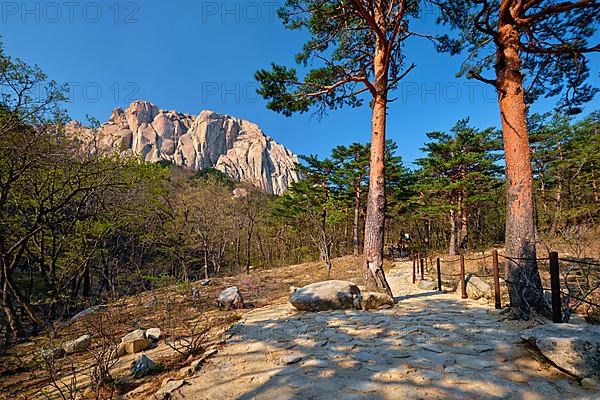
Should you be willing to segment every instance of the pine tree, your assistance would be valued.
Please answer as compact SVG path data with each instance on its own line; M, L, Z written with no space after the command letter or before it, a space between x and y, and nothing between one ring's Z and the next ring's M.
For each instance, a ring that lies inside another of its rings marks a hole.
M590 74L585 54L600 50L599 46L589 45L589 39L594 35L599 17L600 8L596 0L586 0L557 2L552 0L524 1L519 0L442 0L434 2L443 10L439 21L460 29L459 39L444 38L439 46L440 50L457 53L466 48L469 55L461 73L493 86L497 91L505 149L507 182L507 211L505 241L507 260L507 279L510 297L512 318L528 320L532 307L539 312L547 311L536 261L536 233L534 215L534 194L527 124L527 104L544 95L548 97L560 96L559 106L573 113L581 111L581 105L592 98L596 90L585 83ZM488 71L495 77L483 77Z
M299 172L304 178L291 186L289 190L279 200L275 213L289 221L293 221L296 225L309 228L310 238L319 250L321 259L326 265L328 276L330 276L332 266L331 259L332 249L335 239L334 224L342 218L340 210L340 200L339 195L334 186L334 163L329 159L319 160L316 155L300 156L304 163L298 165Z
M426 134L430 140L422 149L428 156L415 161L421 168L416 191L429 200L421 203L432 214L447 213L449 224L449 244L448 251L450 255L456 255L460 246L465 248L468 241L468 230L471 207L484 200L490 195L491 189L498 185L502 170L497 163L500 157L496 150L498 146L497 135L494 129L479 130L469 126L469 119L462 119L452 128L450 134L443 132L431 132Z
M360 217L363 201L363 194L366 193L366 188L369 172L369 162L370 146L358 143L354 143L347 147L342 145L333 149L331 156L336 166L335 181L343 193L346 193L353 203L353 230L352 236L353 254L358 257L360 253L359 244L359 231Z
M402 45L415 34L410 29L410 21L419 14L420 1L406 0L396 0L381 2L358 0L344 1L288 0L279 15L288 29L308 30L311 36L296 58L297 63L310 68L303 79L299 78L295 69L273 64L271 71L261 70L254 75L261 85L258 92L269 101L267 108L288 115L297 112L305 112L312 108L321 113L344 106L356 107L362 104L362 93L369 94L372 113L372 124L369 189L365 227L363 275L368 286L374 286L392 295L383 270L383 258L385 215L385 169L384 165L388 96L415 65L407 64Z

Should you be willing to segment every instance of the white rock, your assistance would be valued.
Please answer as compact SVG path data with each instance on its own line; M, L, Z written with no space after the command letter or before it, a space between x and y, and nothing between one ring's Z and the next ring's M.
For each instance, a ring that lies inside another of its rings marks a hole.
M299 176L296 170L297 157L284 147L266 135L257 125L247 121L205 110L195 117L171 111L160 110L154 104L144 101L135 101L125 110L115 109L108 122L100 127L96 135L93 130L83 127L77 120L67 124L65 132L83 143L81 148L91 152L128 154L132 152L141 155L144 160L149 162L168 161L182 167L194 170L205 168L216 168L235 180L250 183L267 193L282 194L290 184L299 180Z
M86 316L94 313L98 311L107 307L106 305L97 305L85 309L74 316L70 319L71 323L78 320Z
M339 309L347 309L360 307L360 289L352 282L336 280L329 280L311 284L294 290L289 297L290 303L299 310L312 311L319 311Z
M81 336L75 340L69 341L63 344L63 350L68 354L76 353L85 351L89 349L91 345L91 336L87 334Z
M490 285L482 279L474 275L470 275L465 279L467 280L466 289L468 298L476 300L482 298L489 298L492 294L492 289Z
M591 325L585 326L569 324L546 324L521 332L521 338L537 348L548 360L559 368L579 378L586 378L594 376L600 376L600 326Z
M133 331L121 338L121 343L117 350L117 355L122 354L123 352L131 354L137 353L146 349L150 347L151 343L146 337L145 331L141 329Z
M154 394L152 398L156 400L164 400L173 398L172 393L180 388L187 383L185 380L172 380L165 382L163 386Z
M219 307L227 309L239 309L244 308L244 301L243 297L239 288L235 286L226 289L221 292L217 300L217 303Z
M149 328L151 329L147 329L145 333L146 338L153 341L158 341L162 337L162 333L160 328Z
M121 342L123 343L135 340L144 339L146 338L145 331L141 329L137 329L127 334L121 338Z

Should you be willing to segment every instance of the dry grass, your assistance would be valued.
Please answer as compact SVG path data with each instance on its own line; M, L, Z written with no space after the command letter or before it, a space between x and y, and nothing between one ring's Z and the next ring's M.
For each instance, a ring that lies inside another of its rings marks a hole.
M49 375L41 368L39 353L44 348L56 347L66 341L87 333L92 334L93 339L97 336L91 327L96 326L100 315L109 317L110 323L104 329L117 340L127 333L135 329L157 327L163 326L166 314L170 318L178 318L174 322L182 326L190 326L200 320L206 326L210 326L206 339L213 342L218 341L220 335L243 311L221 311L216 305L216 299L221 290L230 286L239 286L250 308L286 302L290 286L301 286L328 278L324 264L320 262L311 262L303 264L273 269L252 270L249 275L241 274L234 276L211 279L210 285L201 286L197 283L177 285L142 293L138 295L122 299L108 307L100 313L94 313L72 323L58 323L53 329L9 349L0 356L0 398L23 399L38 397L42 388L49 384ZM351 280L357 284L362 286L361 258L349 256L333 260L331 279ZM161 363L165 370L177 368L189 361L170 353L169 357L157 361ZM92 357L92 352L85 352L70 357L70 361L84 369L89 367ZM131 384L125 383L126 389L131 390ZM154 381L160 382L160 377L155 377ZM192 295L200 289L200 295Z

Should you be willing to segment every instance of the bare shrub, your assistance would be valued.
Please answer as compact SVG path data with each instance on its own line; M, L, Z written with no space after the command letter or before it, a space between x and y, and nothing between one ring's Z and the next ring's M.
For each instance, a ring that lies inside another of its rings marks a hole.
M118 342L113 334L109 332L110 323L109 322L109 317L106 312L101 312L89 321L89 327L90 333L94 338L94 345L88 351L91 361L89 372L92 387L96 399L104 399L113 397L115 385L113 385L114 381L110 371L117 361L116 353L117 353Z
M208 332L210 327L208 323L200 318L189 318L189 316L196 316L200 307L200 299L191 293L189 284L173 288L174 290L165 298L159 325L165 336L165 341L168 346L184 358L200 353L204 348Z
M68 357L60 358L54 349L47 348L41 351L41 369L47 373L51 390L45 388L41 390L41 394L47 399L75 400L80 398L79 392L81 391L80 384L78 380L79 374L76 364Z
M209 327L200 320L193 321L185 322L180 326L169 326L168 333L169 340L166 341L167 345L185 358L198 354L203 351L206 343Z

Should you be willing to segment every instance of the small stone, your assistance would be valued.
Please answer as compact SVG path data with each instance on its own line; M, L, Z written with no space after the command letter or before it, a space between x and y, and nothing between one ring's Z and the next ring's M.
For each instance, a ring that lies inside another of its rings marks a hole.
M107 307L106 305L97 305L88 308L80 312L71 318L70 322L74 322L86 316L94 313L98 311Z
M49 358L53 359L57 359L62 358L65 354L65 350L61 347L59 348L45 349L40 352L40 355L45 359L49 359Z
M399 359L407 358L411 357L411 354L407 352L395 351L390 351L392 352L386 353L387 358L388 357L393 358L401 358Z
M146 337L146 333L143 329L139 329L129 333L121 338L121 343L126 353L131 354L137 353L146 349L150 347L151 343ZM117 349L117 354L123 350Z
M165 382L161 388L154 394L153 399L158 400L167 400L173 398L172 393L180 388L187 383L185 380L170 380Z
M208 350L203 353L202 358L205 359L214 355L218 353L218 350L214 348Z
M151 308L157 305L157 300L155 299L153 299L143 305L144 308Z
M140 339L144 339L146 338L145 331L141 329L137 329L127 334L121 338L121 342L123 343L131 341Z
M300 355L287 355L282 357L281 356L280 361L283 363L281 364L288 365L297 363L304 358Z
M327 360L319 359L312 359L307 361L302 364L302 367L307 368L326 368L330 365L328 361Z
M437 353L443 353L443 349L439 346L435 344L425 344L421 346L424 350L426 350Z
M134 378L140 378L145 376L149 373L152 368L156 366L156 365L151 359L144 355L142 355L136 360L132 362L130 370L131 374Z
M91 345L91 336L87 334L81 336L75 340L69 341L63 344L63 349L66 354L70 354L77 353L85 351L89 349Z
M158 341L161 337L162 336L161 329L159 328L151 328L147 330L146 330L145 334L146 338L147 338L153 341Z
M466 289L469 299L477 300L483 298L490 297L492 293L492 289L490 285L485 281L477 276L473 275L467 275L466 280Z
M587 377L589 378L583 378L581 381L581 386L586 389L590 390L595 389L598 387L598 383L596 379Z
M476 352L481 353L491 351L495 349L495 347L491 345L488 345L483 344L479 345L473 345L472 347Z

